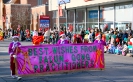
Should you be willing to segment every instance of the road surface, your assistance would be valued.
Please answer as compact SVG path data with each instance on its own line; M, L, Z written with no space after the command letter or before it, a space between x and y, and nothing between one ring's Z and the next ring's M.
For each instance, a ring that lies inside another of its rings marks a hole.
M12 79L10 76L9 60L9 56L7 52L8 50L8 46L10 42L11 41L7 40L3 42L0 42L0 82L133 82L133 59L132 57L128 57L115 55L109 54L105 54L105 60L106 66L105 70L101 71L84 71L71 73L65 74L53 74L49 75L33 76L23 77L22 80L17 81L16 79ZM22 45L32 45L32 43L30 42L22 42Z

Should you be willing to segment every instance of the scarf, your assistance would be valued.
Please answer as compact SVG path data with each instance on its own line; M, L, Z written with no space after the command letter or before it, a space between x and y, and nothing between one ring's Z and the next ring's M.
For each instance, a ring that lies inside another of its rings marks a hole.
M61 37L61 43L59 44L65 44L65 40L67 39L62 39Z
M18 41L13 41L13 47L12 45L13 52L15 49L18 45L17 46Z

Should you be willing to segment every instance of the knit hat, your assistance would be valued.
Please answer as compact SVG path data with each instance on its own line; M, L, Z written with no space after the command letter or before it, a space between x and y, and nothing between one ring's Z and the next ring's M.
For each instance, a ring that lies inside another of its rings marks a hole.
M64 32L60 32L60 37L65 35L65 33Z
M98 38L102 36L99 34L98 35L97 34L95 38Z
M20 38L18 36L14 36L11 38Z

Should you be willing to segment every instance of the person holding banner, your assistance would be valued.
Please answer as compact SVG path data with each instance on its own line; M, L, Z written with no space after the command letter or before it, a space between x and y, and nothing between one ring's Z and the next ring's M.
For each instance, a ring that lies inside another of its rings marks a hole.
M60 32L60 37L61 37L59 41L58 40L57 44L69 44L69 41L68 41L64 32Z
M100 34L96 36L96 41L95 39L94 43L99 43L105 46L106 46L106 42L101 39L101 35Z
M16 67L17 69L17 64L16 60L17 56L16 53L17 55L17 48L20 47L21 47L21 43L19 41L19 37L17 36L13 36L13 42L10 43L9 47L10 61L11 77L13 78L17 78L19 81L21 78L22 77L18 77L16 71L17 71Z

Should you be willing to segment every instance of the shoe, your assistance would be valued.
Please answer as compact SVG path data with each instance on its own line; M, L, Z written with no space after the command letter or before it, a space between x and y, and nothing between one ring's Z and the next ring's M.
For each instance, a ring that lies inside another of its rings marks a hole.
M17 81L18 80L22 79L22 77L17 77Z
M16 77L15 75L11 75L11 76L14 80Z

